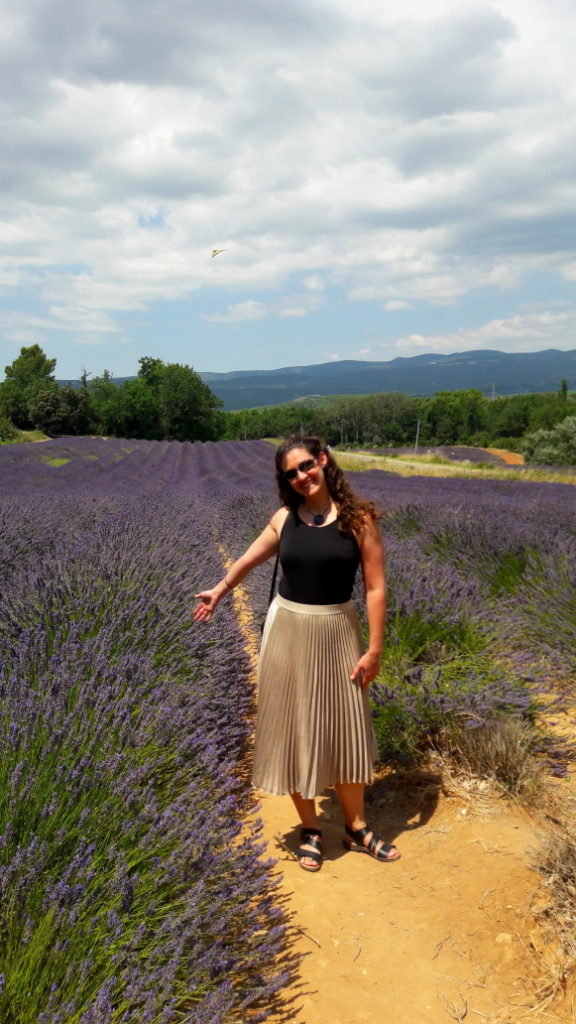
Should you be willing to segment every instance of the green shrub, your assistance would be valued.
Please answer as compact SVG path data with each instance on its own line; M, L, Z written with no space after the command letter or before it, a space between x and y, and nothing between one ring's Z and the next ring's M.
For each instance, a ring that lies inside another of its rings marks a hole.
M569 416L550 430L539 430L527 435L522 441L521 449L528 463L538 465L576 465L576 416Z
M8 416L0 413L0 443L12 443L18 441L19 437L18 431Z

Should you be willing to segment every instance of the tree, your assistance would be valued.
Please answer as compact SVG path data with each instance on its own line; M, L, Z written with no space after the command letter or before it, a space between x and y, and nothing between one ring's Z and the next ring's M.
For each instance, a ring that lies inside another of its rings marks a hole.
M432 443L445 444L470 443L473 436L485 427L487 401L479 390L472 388L466 390L438 392L435 397L423 401L425 433L423 439Z
M28 403L38 392L58 387L53 377L57 359L49 359L38 344L27 347L22 347L19 355L12 363L5 367L6 380L0 385L0 407L13 421L16 426L25 429L31 426Z
M138 377L142 379L148 386L158 388L160 382L162 370L164 365L161 359L150 357L143 357L139 359L140 368L138 372Z
M168 364L159 369L158 402L160 424L165 438L177 440L211 440L219 438L221 423L218 411L222 403L191 367L179 364Z
M65 411L62 406L59 388L47 389L36 392L29 400L27 405L29 420L34 427L52 436L67 433L65 422Z
M5 367L6 378L14 380L19 386L26 386L33 382L49 379L54 380L54 372L56 364L56 359L49 359L38 344L28 347L22 347L19 355L11 365Z
M521 394L498 398L488 403L487 408L487 429L492 439L505 438L519 438L526 432L530 418L531 407L534 396Z
M521 447L527 462L533 464L554 466L567 465L576 465L576 416L569 416L550 430L539 430L526 436Z
M159 404L156 389L151 387L140 375L134 380L124 381L117 390L116 401L115 431L124 437L151 439L158 439L163 437L159 417Z
M65 387L51 387L37 392L28 400L28 414L33 425L37 428L52 436L67 434L80 435L86 433L89 425L89 419L88 398L86 388L82 387L75 389L69 384Z
M10 443L18 441L19 435L18 431L8 417L0 413L0 443Z
M119 388L114 384L113 377L110 371L105 369L100 377L94 378L88 385L89 403L91 420L95 432L105 435L115 435L119 418L120 409L119 396Z
M383 439L387 445L399 445L413 443L416 431L416 426L419 416L419 400L397 392L385 392L362 398L363 420L363 442L374 444L374 436L381 444Z

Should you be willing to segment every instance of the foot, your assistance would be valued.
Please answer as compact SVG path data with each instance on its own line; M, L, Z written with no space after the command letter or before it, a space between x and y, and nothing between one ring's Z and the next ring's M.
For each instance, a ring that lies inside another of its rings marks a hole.
M400 859L400 854L396 847L386 842L379 837L365 824L358 829L353 829L345 824L345 830L347 834L343 841L344 845L350 850L354 850L357 852L365 852L379 861L390 862Z
M320 870L323 858L321 839L322 834L320 829L303 827L301 830L300 845L297 851L297 858L300 865L303 869L312 872Z

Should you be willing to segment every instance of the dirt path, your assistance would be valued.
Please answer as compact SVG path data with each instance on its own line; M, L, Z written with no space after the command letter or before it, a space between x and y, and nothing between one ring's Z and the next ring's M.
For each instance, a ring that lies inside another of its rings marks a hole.
M450 1021L492 1024L519 1024L525 1017L535 1024L574 1024L576 1018L567 997L535 1010L549 952L534 921L533 906L540 879L531 864L530 850L537 848L541 837L529 814L501 799L476 794L474 799L444 797L434 776L403 780L386 773L369 789L369 821L384 838L397 843L403 858L395 864L380 864L368 856L345 851L342 845L342 817L335 794L328 792L319 800L326 858L319 874L304 873L294 857L300 827L290 798L261 795L261 814L269 855L278 861L281 898L290 917L291 950L303 956L298 980L282 994L281 1007L271 1011L268 1024L445 1024ZM259 640L250 628L250 609L241 587L233 595L235 610L255 667Z
M384 1020L402 1024L444 1024L451 1019L516 1024L538 1000L536 986L543 967L533 947L541 944L529 912L538 879L528 862L527 849L539 840L528 817L501 802L487 802L481 814L471 812L461 801L435 797L434 791L401 788L391 775L375 785L370 820L386 839L397 841L403 860L384 866L365 856L343 851L341 817L336 801L328 794L320 800L327 858L319 875L303 873L289 851L297 846L297 822L289 798L262 797L262 816L271 855L280 858L281 887L293 916L294 948L305 955L298 984L286 996L286 1012L269 1018L299 1024L381 1024ZM572 1020L559 1007L529 1014L535 1023Z
M485 448L484 450L501 458L503 462L509 465L524 465L524 458L522 455L506 450L495 448Z

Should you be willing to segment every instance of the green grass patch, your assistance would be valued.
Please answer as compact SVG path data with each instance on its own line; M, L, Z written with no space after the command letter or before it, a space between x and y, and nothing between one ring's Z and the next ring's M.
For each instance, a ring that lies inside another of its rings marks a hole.
M59 457L47 455L48 456L43 455L43 461L49 465L53 467L59 467L71 461L69 457Z
M404 476L422 475L436 477L448 476L463 478L476 478L504 480L522 483L527 482L552 482L570 484L576 484L576 472L539 469L510 469L486 463L451 462L436 465L428 459L420 461L418 457L378 456L360 453L349 453L333 452L340 467L345 471L358 471L378 469Z
M15 428L7 429L5 423L0 423L0 445L5 444L24 443L31 442L50 441L49 437L38 430L32 430L26 431Z

